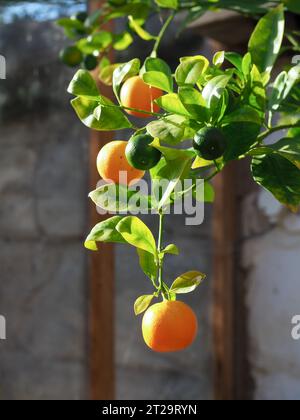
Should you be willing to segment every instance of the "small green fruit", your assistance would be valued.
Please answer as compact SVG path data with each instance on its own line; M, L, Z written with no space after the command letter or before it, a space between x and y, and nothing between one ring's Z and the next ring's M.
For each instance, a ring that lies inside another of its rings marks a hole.
M131 138L128 142L125 153L126 153L126 157L130 165L135 168L141 170L149 170L157 165L160 160L162 155L160 151L151 146L151 143L155 140L149 135L143 134L141 135L137 135Z
M93 55L88 55L84 58L83 65L86 70L92 71L97 67L98 63L97 57L96 57Z
M225 137L223 133L220 129L212 127L205 127L196 134L194 138L193 146L196 151L198 155L206 160L211 161L215 160L223 156L225 152L227 146L227 142Z
M60 58L62 62L71 67L75 67L79 65L82 62L83 58L82 52L75 46L69 46L60 51Z

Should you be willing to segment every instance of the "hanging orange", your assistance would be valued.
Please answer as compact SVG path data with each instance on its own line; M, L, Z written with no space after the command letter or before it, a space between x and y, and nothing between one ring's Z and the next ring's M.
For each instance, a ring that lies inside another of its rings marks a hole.
M123 85L121 89L120 95L121 103L124 107L137 109L144 111L158 113L160 109L158 105L154 101L163 95L163 91L157 88L147 85L140 76L135 76L128 79ZM139 112L132 110L125 110L129 114L137 117L144 118L151 117L151 115L144 112Z
M105 145L100 151L97 158L97 168L101 178L107 182L112 182L116 184L130 185L139 181L143 177L145 173L144 171L133 168L128 162L125 154L125 150L127 145L127 141L114 141ZM126 180L124 179L124 175L126 175ZM124 174L120 176L122 171Z
M197 334L198 328L198 324L196 316L193 310L187 305L180 301L164 301L150 307L144 314L142 325L143 336L146 343L151 349L157 352L172 352L182 350L186 348L192 344Z

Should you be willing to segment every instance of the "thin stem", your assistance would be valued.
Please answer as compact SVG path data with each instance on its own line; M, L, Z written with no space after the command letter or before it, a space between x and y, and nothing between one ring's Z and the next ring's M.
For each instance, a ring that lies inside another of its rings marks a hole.
M163 230L164 214L161 212L159 215L159 228L158 247L158 251L159 255L160 255L163 249ZM163 284L163 256L160 256L159 259L159 270L158 277L160 290L162 290Z
M157 53L162 40L166 31L173 20L176 14L175 10L168 18L164 24L157 38L152 51L151 56L151 57L155 58L157 57Z
M292 125L290 124L281 125L271 128L263 133L258 137L259 143L261 142L270 135L275 132L284 130L289 129L296 128L300 128L300 122Z

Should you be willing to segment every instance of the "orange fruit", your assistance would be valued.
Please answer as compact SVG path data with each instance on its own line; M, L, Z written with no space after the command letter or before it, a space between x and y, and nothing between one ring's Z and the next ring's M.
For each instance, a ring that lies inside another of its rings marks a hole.
M192 344L197 334L198 324L196 316L193 310L187 305L180 301L164 301L150 307L144 314L142 325L143 336L146 343L151 349L157 352L172 352L182 350L186 348Z
M129 164L126 158L125 151L127 145L127 141L114 141L105 145L100 151L97 158L97 168L100 175L102 179L109 183L121 184L126 185L130 185L140 180L144 176L145 172L134 168ZM120 172L126 172L127 180L123 179L124 175L120 177Z
M125 81L121 89L120 95L121 103L124 107L133 108L145 111L150 112L158 113L160 109L158 105L154 101L163 95L163 91L157 88L149 86L144 82L140 76L135 76ZM146 113L127 110L125 111L129 114L137 117L144 118L151 117L151 115Z

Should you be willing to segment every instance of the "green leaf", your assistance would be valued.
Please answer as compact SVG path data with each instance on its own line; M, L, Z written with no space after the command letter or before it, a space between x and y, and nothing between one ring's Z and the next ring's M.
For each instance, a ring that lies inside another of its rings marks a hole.
M167 246L162 252L162 254L167 254L174 255L178 256L179 254L179 250L177 246L173 244L171 244Z
M206 277L206 275L200 272L195 271L191 271L183 274L174 281L169 291L178 294L184 294L189 293L195 290L203 281Z
M153 282L156 280L158 267L157 265L153 254L148 252L141 249L137 249L137 251L139 258L139 262L142 269L145 275L150 278Z
M60 20L59 18L56 22L57 25L64 28L65 29L75 29L79 31L84 31L85 28L83 22L80 21L76 19L68 18L61 18Z
M288 9L292 12L300 14L300 5L299 0L284 0L284 3Z
M204 159L201 157L197 156L194 162L193 161L192 169L197 169L211 166L215 163L213 161L209 161Z
M165 206L170 204L170 199L171 195L179 182L186 173L190 168L191 158L185 158L182 156L173 160L167 160L163 157L160 161L158 165L150 171L152 180L152 186L154 197L153 198L157 203L155 207L159 210ZM163 189L161 190L161 183L162 179L165 184ZM178 149L177 152L181 152ZM162 193L158 194L159 190L160 192Z
M129 78L134 76L138 74L140 69L140 60L138 59L134 59L126 63L121 65L117 68L115 70L113 74L113 89L116 96L119 99L120 92L122 84Z
M128 32L126 31L120 34L116 34L114 35L113 48L118 51L122 51L127 49L133 42L133 38L131 34Z
M230 123L222 127L222 130L227 139L228 139L227 146L224 156L224 160L225 162L236 159L241 156L248 152L250 149L256 142L262 126L257 124L253 123L236 122L238 123Z
M153 121L147 125L147 132L154 138L158 138L162 142L166 143L170 145L175 145L181 142L184 137L185 131L184 122L185 124L186 118L179 115L171 115L162 118L158 120Z
M81 96L95 101L99 101L101 97L97 86L95 81L89 72L85 70L78 70L74 76L68 88L68 92L76 96Z
M251 54L253 62L258 68L260 72L271 71L280 51L281 46L284 34L285 23L284 16L284 7L281 5L271 11L259 21L249 41L249 51Z
M136 316L146 311L150 305L154 297L154 295L142 295L144 296L140 296L135 302L134 307L134 311Z
M158 37L152 35L143 28L133 17L134 16L129 16L128 18L130 27L135 31L140 38L146 41L149 41L154 40Z
M225 55L225 59L235 66L236 68L239 72L241 74L243 73L242 68L242 63L243 59L241 55L237 53L231 52L226 52Z
M188 117L189 117L190 119L191 115L186 109L180 100L179 96L178 95L174 93L170 93L163 96L157 99L156 101L159 106L168 112Z
M202 95L205 101L206 105L206 106L209 110L213 111L215 107L217 107L219 101L231 77L229 76L224 75L220 76L217 76L212 79L208 82L203 90Z
M145 60L144 67L144 72L147 72L154 71L163 73L168 76L172 76L172 72L168 64L163 60L159 58L149 57Z
M280 140L276 143L269 146L272 150L277 152L278 153L282 156L289 160L293 163L300 168L300 136L293 138L285 138Z
M78 47L83 53L88 54L92 54L95 52L100 53L98 52L106 49L111 45L113 41L113 37L111 33L107 31L102 31L91 35L90 36L86 38L82 38L77 44Z
M283 99L284 91L286 87L287 77L287 73L288 72L284 71L278 75L272 87L272 90L269 96L269 100L268 105L269 110L276 111L279 107Z
M85 247L90 250L94 251L98 250L97 242L110 243L108 242L115 243L121 243L125 244L126 242L122 236L117 232L116 227L121 220L122 220L122 216L116 216L97 224L92 230L88 236L85 242Z
M173 82L172 77L169 76L164 73L157 71L150 71L143 74L142 77L144 81L144 82L153 87L155 87L161 89L166 92L170 92L169 93L173 92Z
M99 76L99 80L106 85L111 86L112 86L113 82L113 74L116 68L117 68L122 64L118 63L116 64L110 64L100 69Z
M300 202L300 171L294 164L280 155L276 153L254 158L252 162L252 173L255 181L274 195L277 200L282 203L293 209L299 208Z
M176 81L179 86L186 85L194 85L198 83L198 82L206 71L209 66L209 62L205 57L201 56L194 57L187 57L182 60L176 71L175 76Z
M151 208L150 198L146 195L142 194L139 190L135 190L134 187L130 188L124 185L109 184L105 184L90 193L89 196L94 203L100 208L109 212L120 212L124 213L150 210Z
M152 233L148 227L137 217L133 216L125 217L116 227L117 230L129 244L152 254L156 257L157 253L155 240Z
M189 150L183 149L177 149L163 146L162 147L158 138L155 138L151 145L155 148L157 149L163 154L167 161L179 160L181 159L184 161L188 159L192 159L194 158L196 154L194 150L193 149Z
M204 187L204 202L209 203L213 203L215 199L215 192L214 188L212 184L208 182L205 182Z
M253 65L251 72L244 90L241 96L241 104L248 105L257 110L260 114L262 119L265 119L266 99L266 91L263 84L263 80L262 76L255 65Z
M259 112L253 108L247 105L246 105L239 108L231 113L226 115L222 121L222 124L226 124L240 122L248 122L257 124L261 124L262 120Z
M199 122L206 122L208 115L205 101L201 93L197 90L191 87L180 87L178 91L178 95L181 102L190 115Z
M163 8L174 9L176 10L178 7L178 0L155 0L155 3L159 6Z
M102 131L108 131L119 130L132 127L132 125L126 117L119 108L114 105L108 98L101 97L101 102L104 104L100 104L94 100L84 97L78 97L71 101L71 103L76 113L79 118L86 126L95 130Z
M213 64L218 67L222 66L223 62L224 64L225 58L225 51L221 51L216 53L215 54L213 58Z

